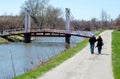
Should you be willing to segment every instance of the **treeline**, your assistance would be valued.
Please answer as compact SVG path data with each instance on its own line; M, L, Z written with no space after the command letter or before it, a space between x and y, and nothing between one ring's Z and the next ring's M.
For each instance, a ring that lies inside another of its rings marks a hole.
M51 5L49 5L49 0L29 0L25 2L22 6L22 8L20 14L18 16L6 15L0 16L0 30L9 29L24 28L24 8L29 8L31 11L31 18L32 18L31 22L32 28L36 28L43 29L45 28L50 29L63 29L61 30L65 29L65 19L62 17L65 16L64 10L63 12L61 9L57 8L55 8ZM97 18L94 18L88 21L84 20L71 20L71 29L80 30L86 30L90 31L91 30L108 29L115 29L120 30L120 16L114 20L111 19L104 10L102 10L101 15L101 20L95 19Z
M2 15L4 16L0 16L0 30L9 29L11 29L18 28L16 24L17 24L17 20L18 21L20 16L16 16L8 15Z

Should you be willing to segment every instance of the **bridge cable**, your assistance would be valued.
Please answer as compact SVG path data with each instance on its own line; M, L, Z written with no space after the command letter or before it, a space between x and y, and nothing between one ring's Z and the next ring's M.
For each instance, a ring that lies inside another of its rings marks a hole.
M78 26L78 23L73 22L75 20L72 21L74 25L76 26L73 26L77 28L77 30L80 30L83 29ZM71 12L71 17L75 18L74 17L73 14ZM72 18L70 19L72 20Z
M19 18L18 19L16 23L16 24L14 25L19 27L22 23L22 22L24 19L24 15L23 15Z
M78 28L78 23L75 23L74 20L72 20L73 17L74 19L74 17L71 12L71 18L72 16L71 20L70 20L72 25L73 25L74 28L77 33L80 34L82 32L80 30L82 29L79 27Z
M39 27L39 22L37 18L31 15L31 17L36 26Z

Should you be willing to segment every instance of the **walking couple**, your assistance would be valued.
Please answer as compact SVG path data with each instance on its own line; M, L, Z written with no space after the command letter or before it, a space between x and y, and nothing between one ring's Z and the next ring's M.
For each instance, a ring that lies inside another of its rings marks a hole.
M103 41L100 35L99 35L97 39L96 38L93 34L92 38L91 36L89 40L90 46L90 50L91 54L95 54L94 53L95 42L97 42L96 48L97 46L98 49L98 54L101 54L102 47L103 45Z

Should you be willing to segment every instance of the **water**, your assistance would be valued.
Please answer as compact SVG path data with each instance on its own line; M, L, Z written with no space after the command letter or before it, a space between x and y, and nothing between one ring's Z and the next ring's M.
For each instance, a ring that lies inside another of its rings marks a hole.
M65 39L62 37L53 37L55 38L51 37L39 37L41 38L36 38L36 40L29 44L26 44L21 42L17 43L3 44L0 45L0 79L11 79L15 76L21 75L22 74L38 66L43 62L47 61L50 58L57 55L58 54L66 49L65 43ZM71 42L70 47L74 46L75 44L84 40L84 38L78 37L76 37L72 36L71 38Z

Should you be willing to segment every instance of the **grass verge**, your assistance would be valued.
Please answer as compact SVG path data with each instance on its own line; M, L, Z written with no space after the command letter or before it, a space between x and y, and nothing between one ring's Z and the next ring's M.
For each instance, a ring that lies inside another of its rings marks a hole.
M120 79L120 31L114 31L112 34L112 58L113 70L115 79Z
M14 78L15 79L35 79L39 77L46 72L47 72L53 68L57 66L66 60L72 57L73 56L85 47L88 43L88 39L87 39L82 42L77 44L72 48L65 51L61 53L55 57L54 57L48 61L48 62L36 69L28 72L24 74ZM101 33L103 31L99 32L98 31L97 35Z

